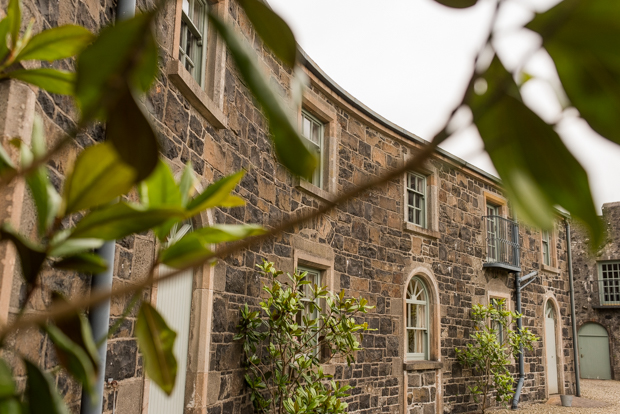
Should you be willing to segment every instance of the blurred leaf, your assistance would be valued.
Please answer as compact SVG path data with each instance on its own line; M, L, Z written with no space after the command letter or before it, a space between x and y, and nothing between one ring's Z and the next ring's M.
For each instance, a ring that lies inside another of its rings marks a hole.
M179 189L181 193L182 200L181 204L185 207L189 199L193 195L196 178L193 171L193 167L191 161L188 161L183 171L179 185Z
M477 0L435 0L436 2L448 7L453 8L461 9L465 8L469 8L477 3Z
M70 414L63 402L61 397L57 391L52 377L48 374L41 371L38 366L24 358L27 374L26 391L25 395L29 405L29 412L32 414L38 414L42 413L51 414Z
M148 303L143 303L139 311L135 327L136 334L140 350L144 358L144 364L147 375L168 395L171 395L174 388L177 371L177 362L173 352L174 342L176 338L176 334L166 323L163 318L155 308Z
M4 359L0 359L0 399L8 398L15 395L16 389L15 383L12 372L10 368Z
M60 363L84 388L91 395L95 392L94 388L94 384L96 380L96 372L93 364L86 351L68 337L56 326L50 324L45 326L45 330L53 344Z
M96 254L92 253L81 253L76 255L70 256L58 262L54 263L53 267L59 269L68 270L72 270L85 273L91 273L95 274L103 272L107 269L108 265L105 260Z
M265 229L261 226L257 225L226 225L222 224L202 228L189 233L160 253L160 261L165 264L171 267L179 268L212 254L211 247L212 244L241 240L250 237L260 235L265 233Z
M95 238L85 239L87 238L74 239L66 239L70 234L70 230L61 232L62 237L56 238L50 243L51 247L49 254L52 257L65 257L87 252L102 246L105 240Z
M160 160L157 167L149 177L140 184L140 196L142 204L148 207L181 207L181 193L174 179L174 177L169 167L164 161Z
M22 405L17 398L9 398L0 400L0 413L5 414L21 414L26 412L22 407Z
M75 25L65 25L45 30L31 38L15 59L15 61L28 60L44 60L51 61L68 58L76 55L88 45L94 39L94 35L84 27Z
M8 223L4 223L0 229L0 240L6 240L11 241L14 245L20 258L20 260L23 276L30 288L32 288L36 282L37 276L46 258L46 254L43 248L35 245L35 244L24 238L10 227Z
M143 45L142 46L142 52L139 56L140 58L136 59L133 70L131 72L131 85L139 90L146 93L150 88L157 76L159 70L158 65L159 51L157 43L153 34L150 32L145 36Z
M8 77L32 84L51 93L66 95L73 95L75 83L75 73L49 68L41 68L37 69L28 69L30 70L21 69L12 71L7 74Z
M43 164L25 177L33 198L37 212L37 216L38 230L40 235L45 235L48 229L52 224L60 205L60 197L55 189L49 181L47 169ZM32 163L34 157L39 158L43 156L47 153L45 138L43 134L43 127L41 118L35 114L32 136L32 151L23 141L20 145L21 168L28 168Z
M173 218L184 218L184 213L181 209L163 208L157 208L149 209L139 206L121 202L91 212L78 222L69 237L72 239L93 238L108 240L120 239L134 233L138 233L146 231L163 223Z
M75 162L73 171L66 181L64 191L65 215L107 203L128 192L134 184L136 175L135 170L122 161L111 143L101 143L87 148L81 152Z
M230 194L236 187L246 172L242 170L234 174L224 177L212 184L203 192L198 195L188 203L187 208L190 212L190 216L210 208L215 207L232 207L240 205L243 205L243 200L240 201L241 204L232 205L237 201L238 197L232 196Z
M71 341L84 350L91 362L96 372L97 370L99 357L90 325L85 315L78 313L74 313L69 316L62 319L57 322L57 326ZM55 304L61 302L65 304L69 304L66 298L57 292L52 292L52 300Z
M540 34L543 38L544 46L553 59L564 89L571 102L579 111L581 115L598 134L620 145L620 58L618 52L620 33L620 3L606 0L590 0L586 1L566 0L547 11L536 16L526 27Z
M10 18L6 17L0 21L0 63L4 62L7 57L8 57L9 51L7 39L9 33L10 27Z
M505 70L496 57L485 76L489 86L486 94L473 100L472 106L475 122L489 154L513 205L517 211L520 218L542 229L552 229L555 211L554 206L558 205L570 212L572 216L586 223L597 243L601 241L603 236L602 226L593 203L586 172L566 147L555 130L521 102L520 96L515 97L516 84L509 73ZM507 85L505 94L500 88ZM485 97L494 100L491 102L485 101Z
M106 137L114 146L125 163L132 166L137 172L136 181L141 181L147 178L153 171L157 165L159 154L159 145L155 134L149 121L129 88L125 88L113 109L110 110L106 127Z
M12 161L5 148L0 143L0 174L1 174L7 171L16 169L15 168L14 164Z
M285 21L268 6L263 2L259 0L240 0L239 4L244 10L256 32L261 38L268 48L270 48L281 61L291 69L295 66L297 55L297 44L293 32Z
M17 41L19 37L19 33L21 24L21 0L9 0L7 11L7 17L9 25L9 31L8 31L11 36L11 42L12 48L15 48Z
M274 142L275 149L279 159L285 167L295 174L304 177L311 177L314 170L317 166L317 159L305 146L291 115L279 96L272 90L262 73L254 53L232 27L213 14L209 14L210 21L226 43L239 71L246 85L262 108L269 122L270 129Z
M153 35L150 27L154 16L154 11L137 15L131 19L120 21L114 25L105 27L93 43L80 54L77 61L76 97L82 111L82 115L86 120L96 117L105 117L107 109L114 109L119 96L125 93L125 80L129 79L138 84L132 86L143 88L146 85L150 85L156 73L156 69L149 66L158 63L153 58Z

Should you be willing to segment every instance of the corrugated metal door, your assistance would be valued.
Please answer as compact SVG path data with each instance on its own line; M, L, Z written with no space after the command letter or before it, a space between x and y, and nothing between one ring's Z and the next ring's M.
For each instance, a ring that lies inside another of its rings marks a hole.
M558 373L556 347L556 337L555 314L554 309L550 302L547 302L545 320L545 337L547 370L548 390L549 394L558 394Z
M174 391L170 397L166 396L156 385L152 384L149 391L149 414L170 414L183 413L185 389L189 332L192 292L192 279L193 272L190 270L177 277L160 282L157 288L157 302L156 306L170 327L177 332L177 338L175 342L174 351L178 365L177 376ZM171 268L161 265L160 274L171 272Z
M580 368L581 378L590 379L611 379L611 374L608 333L602 326L594 323L587 323L580 328L579 333Z

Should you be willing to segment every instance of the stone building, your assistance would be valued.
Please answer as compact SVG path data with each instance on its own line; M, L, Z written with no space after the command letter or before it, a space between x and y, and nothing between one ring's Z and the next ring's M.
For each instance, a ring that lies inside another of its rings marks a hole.
M184 293L190 305L180 321L180 373L177 394L167 403L145 377L134 334L135 314L131 314L108 344L106 376L119 384L105 389L104 411L124 414L178 412L219 414L252 412L244 383L239 344L232 341L242 304L257 305L261 287L254 266L264 258L275 262L280 269L291 272L299 266L313 270L330 289L368 298L375 307L366 318L374 333L367 335L352 367L334 363L325 369L353 386L349 412L370 413L459 413L477 408L466 388L471 373L456 362L454 348L465 346L470 334L469 308L501 297L514 310L515 251L523 274L538 270L537 278L523 290L524 325L542 338L525 357L526 376L521 402L543 400L551 393L574 393L574 379L570 325L566 232L560 216L554 231L545 234L515 222L498 179L439 149L421 173L409 173L343 205L296 230L222 260L218 265L195 270ZM353 98L305 55L304 69L311 81L298 116L300 128L312 140L314 130L321 161L320 171L310 181L294 178L275 159L265 120L239 76L221 40L211 28L203 26L203 55L188 72L187 57L180 44L185 16L180 0L168 3L156 26L160 45L162 73L144 101L157 130L165 159L176 172L190 159L203 186L244 167L248 172L235 193L247 200L246 207L213 210L193 223L194 227L218 223L261 223L269 227L297 214L331 202L337 194L399 165L418 151L426 141L386 120ZM56 140L75 125L76 111L69 99L12 82L0 84L3 107L3 141L14 136L29 137L29 125L35 112L43 117L48 139ZM114 20L116 4L112 1L24 1L25 15L35 17L35 31L65 23L78 23L94 31ZM273 86L289 97L291 73L262 44L234 0L209 1L253 46ZM157 245L150 233L117 241L114 268L114 286L135 283L154 260ZM0 316L4 320L15 315L24 294L21 279L15 276L15 257L2 246ZM79 135L75 144L49 163L53 181L59 187L77 151L105 138L105 125L96 125ZM14 338L12 343L34 361L50 369L58 363L46 335L33 330ZM3 214L22 229L33 230L34 214L29 198L19 183L2 201ZM87 293L91 276L46 272L42 282L71 296ZM57 385L74 411L79 411L81 388L62 372L56 375ZM162 285L144 294L158 306L179 286ZM114 323L128 304L128 297L112 300L110 324ZM424 306L425 317L407 326L408 305ZM41 295L32 301L31 312L43 312L50 299ZM407 293L415 286L421 295ZM69 69L67 61L57 65Z
M576 313L579 331L578 335L580 378L620 379L620 361L618 357L620 348L620 202L604 204L602 210L603 214L602 218L606 226L607 236L605 243L598 251L592 253L587 234L582 228L576 227L572 239L574 279L576 299Z

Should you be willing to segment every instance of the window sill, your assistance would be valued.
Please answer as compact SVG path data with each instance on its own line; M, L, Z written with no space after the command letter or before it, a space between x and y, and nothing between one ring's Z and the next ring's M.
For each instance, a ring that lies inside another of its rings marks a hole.
M170 80L197 111L202 115L217 129L227 128L227 120L224 114L208 96L186 69L182 66L179 60L173 59L168 62L167 70L167 75Z
M404 231L423 236L428 238L435 239L440 239L440 232L429 229L424 228L409 222L405 222L403 225L403 229Z
M560 269L558 268L553 267L549 265L542 264L541 266L541 270L551 273L558 274L560 274Z
M306 180L302 178L296 178L295 187L299 190L305 193L313 196L321 200L330 204L334 203L336 199L335 195L312 184Z
M592 308L595 309L620 309L620 305L615 305L615 304L613 305L592 305Z
M413 371L432 370L443 369L443 361L431 361L421 360L419 361L408 361L403 364L403 369L406 371Z

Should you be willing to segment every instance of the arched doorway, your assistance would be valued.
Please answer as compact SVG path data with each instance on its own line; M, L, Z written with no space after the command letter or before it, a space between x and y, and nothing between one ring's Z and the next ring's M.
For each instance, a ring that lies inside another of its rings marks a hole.
M579 330L579 342L580 366L581 378L588 379L611 379L611 371L609 351L609 344L608 333L604 327L595 323L585 323Z
M548 394L555 394L559 393L558 382L557 342L556 339L556 313L552 301L548 300L545 307L545 336L546 358L547 372Z

